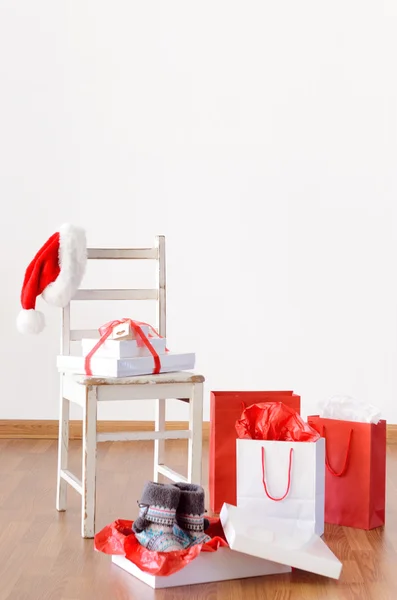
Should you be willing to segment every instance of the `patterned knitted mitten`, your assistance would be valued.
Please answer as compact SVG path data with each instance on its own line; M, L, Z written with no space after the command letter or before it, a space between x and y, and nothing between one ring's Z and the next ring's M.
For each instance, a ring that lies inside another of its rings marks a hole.
M183 547L187 548L194 545L204 543L212 539L203 532L208 525L208 521L204 517L205 508L204 507L204 491L202 487L198 485L186 483L175 483L174 486L180 490L180 498L178 508L176 514L176 522L173 530L175 535Z
M139 505L140 509L139 515L133 525L135 536L141 545L152 551L163 552L168 552L182 550L183 546L173 532L173 528L175 521L176 510L178 506L180 497L180 490L172 484L167 485L151 482L149 482L145 485Z

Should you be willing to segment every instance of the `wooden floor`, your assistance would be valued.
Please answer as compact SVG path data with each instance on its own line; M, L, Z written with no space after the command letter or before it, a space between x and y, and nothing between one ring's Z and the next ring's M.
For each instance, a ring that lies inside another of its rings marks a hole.
M397 600L397 445L388 447L388 491L387 526L370 532L332 526L327 526L325 538L332 550L344 563L343 573L339 583L295 570L292 574L155 591L113 566L107 556L94 552L92 540L81 540L79 521L79 496L71 489L68 496L69 504L66 514L55 511L56 442L51 440L0 440L0 600L146 600L155 598L159 600L294 600L337 600L341 599L374 600ZM98 502L97 527L101 528L117 518L135 518L137 510L137 503L144 481L151 475L152 457L152 445L148 442L136 443L105 443L99 445ZM185 442L168 442L169 465L175 468L185 464ZM72 442L72 468L78 473L80 442ZM207 466L207 455L203 463Z

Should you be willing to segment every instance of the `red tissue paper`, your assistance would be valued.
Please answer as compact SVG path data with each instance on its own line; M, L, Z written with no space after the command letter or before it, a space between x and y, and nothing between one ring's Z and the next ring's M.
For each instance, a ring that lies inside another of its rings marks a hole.
M212 538L207 544L198 544L185 550L170 552L157 552L151 551L139 544L132 529L133 521L119 519L107 526L95 535L94 544L96 550L107 554L124 556L144 572L159 576L168 576L181 570L202 552L214 552L220 547L228 546L219 519L209 519L210 527L205 531Z
M242 439L305 442L315 442L322 436L313 428L303 421L300 415L292 408L280 402L271 402L254 404L246 408L243 412L240 419L236 423L237 436Z

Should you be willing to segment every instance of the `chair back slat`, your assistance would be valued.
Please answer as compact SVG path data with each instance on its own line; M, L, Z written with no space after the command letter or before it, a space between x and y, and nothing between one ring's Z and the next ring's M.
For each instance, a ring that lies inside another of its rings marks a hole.
M159 256L158 248L154 247L154 248L119 249L113 248L92 248L88 249L88 259L101 260L113 259L136 260L158 260L158 254Z
M93 290L85 289L81 289L77 291L73 298L74 301L79 300L79 301L86 300L157 300L159 296L159 290L155 288L151 289L97 289Z
M96 339L99 338L99 331L96 329L89 329L85 330L81 329L75 329L70 331L70 340L71 342L80 341L84 338L92 339Z

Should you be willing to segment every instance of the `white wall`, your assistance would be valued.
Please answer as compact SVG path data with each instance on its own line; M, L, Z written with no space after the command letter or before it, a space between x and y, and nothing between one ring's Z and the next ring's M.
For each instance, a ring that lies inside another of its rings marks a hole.
M397 12L394 0L336 0L322 3L317 0L241 1L222 0L138 2L134 0L104 1L3 0L0 4L0 194L2 222L0 261L1 277L0 418L56 418L58 412L55 358L58 347L58 313L46 306L47 327L42 336L22 338L14 329L23 272L36 250L64 220L86 226L90 245L147 245L158 232L168 238L169 346L197 350L197 368L207 376L207 402L209 389L293 389L302 394L305 414L315 411L317 403L334 394L349 394L380 406L388 420L397 423L397 239L396 235L397 87ZM151 418L152 410L138 404L134 408L118 407L113 418ZM102 273L113 281L128 277L121 273ZM125 316L125 309L112 309L109 316ZM170 418L186 417L172 406Z

